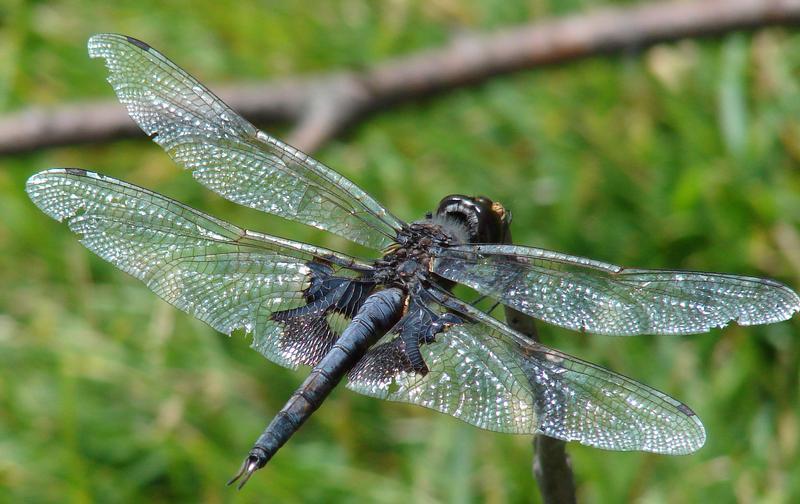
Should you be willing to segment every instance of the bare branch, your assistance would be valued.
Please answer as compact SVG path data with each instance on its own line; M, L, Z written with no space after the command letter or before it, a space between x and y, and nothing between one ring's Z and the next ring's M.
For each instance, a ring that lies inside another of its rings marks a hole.
M545 504L567 504L577 502L574 480L570 458L566 452L565 442L560 440L543 435L536 435L533 442L535 451L533 471L538 484L540 493Z
M334 75L317 85L309 87L308 102L304 112L299 118L294 129L287 139L288 143L307 152L313 152L365 112L370 105L371 97L357 75L343 73Z
M657 43L688 37L708 36L733 30L800 23L800 0L681 0L644 4L631 7L598 9L585 13L505 29L492 33L460 36L444 47L393 59L359 72L337 72L298 79L277 80L257 85L237 85L219 88L219 96L253 122L291 122L297 125L289 140L299 148L311 152L360 117L387 105L483 81L493 76L604 53L642 48ZM32 108L0 118L0 154L22 152L59 145L102 141L138 134L138 129L115 102L102 101L80 103L48 109Z

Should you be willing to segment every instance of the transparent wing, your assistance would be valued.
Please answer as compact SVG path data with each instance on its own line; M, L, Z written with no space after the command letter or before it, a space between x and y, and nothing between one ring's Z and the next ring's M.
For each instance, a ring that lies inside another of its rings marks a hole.
M260 131L230 108L199 82L148 45L133 38L111 34L102 34L91 37L88 44L90 57L103 58L110 73L108 80L133 119L180 165L190 170L199 182L231 201L332 232L368 247L382 249L392 243L402 223L356 185L303 153Z
M766 279L713 273L632 269L540 249L507 245L465 245L438 250L431 269L443 277L466 285L511 307L547 322L571 329L603 334L625 335L648 334L684 334L705 332L714 327L722 327L732 321L745 325L764 324L787 320L800 309L800 297L785 285Z
M226 334L241 329L252 335L254 348L274 362L292 368L300 364L312 364L327 352L335 339L322 314L307 310L298 317L275 317L307 305L306 293L322 260L332 272L336 264L340 273L348 273L348 266L360 269L367 268L340 254L311 246L247 231L149 191L103 175L76 169L55 169L36 174L28 180L26 189L33 202L50 216L69 225L70 229L79 235L82 244L102 258L142 281L164 300Z
M391 332L375 345L348 375L348 387L360 393L385 399L421 405L453 416L481 428L508 433L528 434L539 433L604 449L626 451L637 450L668 454L685 454L698 450L705 443L705 431L698 417L684 404L640 383L534 342L473 308L461 304L459 311L466 322L453 325L436 335L435 342L422 345L420 349L429 370L427 374L414 373L403 358L403 344L396 333Z

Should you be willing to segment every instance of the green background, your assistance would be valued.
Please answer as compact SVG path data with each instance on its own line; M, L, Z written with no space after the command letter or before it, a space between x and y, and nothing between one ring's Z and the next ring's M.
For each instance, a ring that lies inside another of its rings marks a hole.
M88 253L66 229L37 210L22 191L27 176L51 166L75 166L99 171L148 187L235 223L277 235L351 251L342 240L231 204L202 188L144 136L106 144L53 149L0 158L0 501L127 502L131 501L280 502L474 502L535 501L540 497L531 474L531 438L485 432L423 408L373 400L340 388L241 493L224 486L264 426L301 381L306 371L290 372L263 359L240 337L228 338L163 303L140 284ZM631 266L694 269L769 276L800 287L800 34L790 29L771 29L699 41L691 40L520 73L383 111L363 121L316 153L316 157L359 184L402 219L417 219L447 193L486 194L513 210L515 241ZM256 3L128 1L105 5L83 0L27 3L0 1L0 111L112 95L102 63L88 60L84 44L90 34L109 30L142 38L208 84L355 68L442 43L464 31L482 31L592 7L591 1L364 1ZM699 336L618 338L583 335L542 325L540 329L546 343L647 383L689 404L702 418L709 434L706 446L694 455L677 457L610 452L569 444L580 497L588 501L697 502L755 501L780 502L800 499L798 394L800 317L790 322L757 328L732 327ZM266 128L281 137L287 128Z

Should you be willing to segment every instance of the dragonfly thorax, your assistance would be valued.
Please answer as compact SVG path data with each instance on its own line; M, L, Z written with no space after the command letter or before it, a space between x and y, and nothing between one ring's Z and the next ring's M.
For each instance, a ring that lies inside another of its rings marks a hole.
M435 213L428 213L427 218L403 227L398 233L395 244L388 248L386 254L374 264L377 270L375 277L380 281L412 291L414 284L428 281L430 277L431 251L436 248L469 243L505 243L510 237L509 229L510 215L503 206L485 197L472 197L461 195L451 195L442 199Z
M464 231L456 232L441 224L425 219L406 226L398 232L395 244L388 248L384 256L375 263L376 271L375 276L377 280L392 285L399 286L407 290L411 290L412 285L420 281L425 281L429 276L432 253L433 248L444 247L460 243Z

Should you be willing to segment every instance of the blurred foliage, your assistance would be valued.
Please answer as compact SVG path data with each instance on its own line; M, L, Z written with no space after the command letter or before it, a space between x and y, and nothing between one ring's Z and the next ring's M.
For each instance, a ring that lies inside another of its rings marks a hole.
M230 204L200 187L144 137L102 145L53 149L0 160L0 501L202 502L476 502L537 501L529 438L485 432L421 408L378 401L339 389L242 493L223 486L272 416L304 377L263 360L243 338L227 338L161 302L144 287L85 251L68 231L38 211L23 193L26 177L52 165L90 168L151 188L233 222L278 235L352 251L344 241ZM700 41L691 40L521 73L381 112L325 147L316 156L362 186L403 219L416 219L448 193L485 194L513 209L515 241L633 266L710 270L769 276L800 288L800 33L786 29L772 29ZM102 64L86 57L85 40L96 31L122 32L144 39L209 84L234 79L260 79L371 64L391 56L441 44L462 30L482 30L585 9L596 3L587 0L391 1L282 2L152 1L118 2L1 0L0 5L0 110L59 103L86 97L112 97ZM700 336L615 338L581 335L542 325L543 339L549 344L648 383L690 404L705 422L709 442L698 454L680 457L608 452L570 444L581 499L598 502L784 502L800 500L799 421L800 321L755 328L731 327Z

